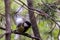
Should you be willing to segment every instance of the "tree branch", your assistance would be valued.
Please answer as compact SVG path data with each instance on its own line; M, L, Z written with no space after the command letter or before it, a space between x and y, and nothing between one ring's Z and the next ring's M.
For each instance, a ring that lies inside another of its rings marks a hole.
M32 11L28 8L29 17L31 22L32 27L34 35L34 36L39 38L39 40L42 40L41 37L39 33L38 27L36 21L36 19L34 14L34 10ZM33 0L27 0L28 7L32 8L33 10ZM37 39L36 38L36 40L37 40Z
M5 6L5 12L6 24L6 33L7 33L5 37L5 40L11 40L11 26L10 22L11 24L10 19L10 0L4 0Z
M0 15L5 17L6 16L0 13Z
M0 27L1 30L6 30L6 28Z
M4 34L0 34L0 40L3 36L4 38L5 33Z
M34 37L26 33L20 33L16 31L11 31L11 33L22 35L33 39L40 39L36 37ZM0 27L0 29L6 31L6 28ZM5 32L5 34L6 34L6 33ZM1 36L1 38L2 38L2 37Z
M12 33L21 35L34 39L40 39L36 37L34 37L26 33L20 33L16 31L12 31Z
M56 27L56 23L54 26L48 33L51 33L54 29Z
M40 14L38 15L47 16L49 15L47 14L42 10L38 10L34 8L32 8L28 6L23 2L20 0L19 1L29 9L33 11L36 11Z

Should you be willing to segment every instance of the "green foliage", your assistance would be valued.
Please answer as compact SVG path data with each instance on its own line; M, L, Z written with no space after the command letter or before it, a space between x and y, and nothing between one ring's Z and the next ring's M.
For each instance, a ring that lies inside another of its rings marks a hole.
M40 17L40 21L39 19L40 23L38 23L38 26L40 34L43 40L47 40L47 38L48 38L50 34L48 32L52 29L52 25L54 25L54 22L50 19L43 16L37 16ZM52 17L52 18L56 18L56 12L53 10L48 8L44 5L42 4L41 0L33 0L34 9L35 8L39 10L41 9ZM13 15L14 14L16 10L20 5L19 5L14 2L14 0L11 0L11 15ZM52 35L54 38L54 40L58 40L57 39L59 29L57 28L55 28L52 33ZM0 13L5 13L4 9L5 11L4 7L4 3L3 0L0 0ZM42 0L47 4L49 4L54 2L56 0ZM11 27L12 30L15 30L16 28L16 24L15 26L14 21L11 21L12 26ZM21 36L22 40L30 40L32 39L24 36ZM25 16L28 12L25 8L22 13L23 16ZM33 35L32 29L31 28L26 32L28 33L32 35ZM14 40L15 34L12 34L11 36L11 40ZM27 4L27 1L25 0L21 0L26 4ZM0 30L0 34L1 34L5 31ZM4 40L4 37L1 39L0 40ZM40 4L40 5L39 6L39 4ZM55 9L55 8L54 7L54 9Z
M4 10L4 4L3 0L1 0L0 3L0 13L4 13L5 8Z
M58 36L59 30L55 28L52 34L53 35L55 40L56 40Z
M33 0L33 4L36 9L38 7L38 3L41 3L41 0Z

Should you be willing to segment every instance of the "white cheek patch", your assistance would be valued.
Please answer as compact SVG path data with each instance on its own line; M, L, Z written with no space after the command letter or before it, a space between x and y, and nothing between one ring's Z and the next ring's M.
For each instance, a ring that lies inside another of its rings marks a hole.
M28 26L25 22L24 25L25 27L29 27Z

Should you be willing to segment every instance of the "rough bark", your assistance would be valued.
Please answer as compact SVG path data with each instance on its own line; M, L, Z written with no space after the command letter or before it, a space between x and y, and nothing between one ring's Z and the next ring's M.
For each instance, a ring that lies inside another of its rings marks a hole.
M29 15L32 27L34 35L34 36L39 38L39 40L41 40L41 38L39 32L37 25L35 16L33 11L29 10L28 11ZM33 8L33 0L27 0L28 7L29 7ZM37 39L36 38L36 40L37 40Z
M4 0L5 4L5 12L6 24L6 33L7 33L5 37L5 40L11 40L11 30L10 19L10 0Z

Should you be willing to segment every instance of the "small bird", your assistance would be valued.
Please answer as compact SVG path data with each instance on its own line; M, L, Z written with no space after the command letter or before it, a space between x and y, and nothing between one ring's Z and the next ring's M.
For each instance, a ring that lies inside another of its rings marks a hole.
M15 21L17 26L16 29L17 27L16 31L18 31L20 33L25 33L27 31L29 31L27 30L31 27L31 23L29 21L25 20L20 16L19 18L19 16L15 18ZM16 34L15 39L16 40L18 38L19 38L20 35Z
M27 19L22 16L18 14L21 13L22 10L24 8L20 7L19 11L20 9L21 11L17 12L14 16L14 19L17 27L15 28L17 28L16 31L18 31L20 33L25 33L31 26L31 25L30 21L26 20ZM19 36L20 35L16 34L15 38L16 40Z
M24 19L23 17L18 15L17 13L14 18L15 18L15 20L17 27L17 31L21 33L24 33L25 32L30 28L31 24L29 21L25 20Z

